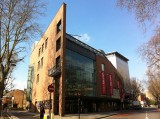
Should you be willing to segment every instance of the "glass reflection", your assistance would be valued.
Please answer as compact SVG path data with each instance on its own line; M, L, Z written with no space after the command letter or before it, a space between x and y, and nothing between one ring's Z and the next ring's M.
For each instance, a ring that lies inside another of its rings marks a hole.
M95 67L94 60L88 58L73 51L67 49L66 52L66 96L71 96L75 95L76 96L78 91L80 91L82 97L83 96L95 96L96 94L96 89L95 91L96 86L95 75Z

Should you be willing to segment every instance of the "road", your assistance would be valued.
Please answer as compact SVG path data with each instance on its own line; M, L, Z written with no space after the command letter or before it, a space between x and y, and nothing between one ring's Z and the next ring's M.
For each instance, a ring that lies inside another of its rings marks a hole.
M2 112L0 118L1 119L10 119L8 113Z
M40 119L39 116L40 115L28 113L24 112L14 111L13 110L11 114L15 116L16 117L18 117L18 119Z
M108 117L104 115L106 113L102 113L102 115L98 114L98 113L96 114L101 115L98 118L96 116L96 119L156 119L160 119L160 109L154 108L143 108L145 109L137 110L128 110L117 112L119 114L117 114L113 116ZM17 117L19 118L17 119L39 119L39 114L29 113L26 112L12 111L12 115L16 116ZM94 115L90 113L86 114L94 117L91 118L89 118L90 119L95 119L95 116L92 116ZM82 116L84 117L80 117L83 119L89 119L86 115L86 117ZM77 119L77 115L76 118L71 118L73 119ZM68 117L67 119L69 119Z
M104 118L107 119L160 119L160 110L159 110L156 108L144 108L146 109L136 110L132 110L126 111L122 113L109 117Z

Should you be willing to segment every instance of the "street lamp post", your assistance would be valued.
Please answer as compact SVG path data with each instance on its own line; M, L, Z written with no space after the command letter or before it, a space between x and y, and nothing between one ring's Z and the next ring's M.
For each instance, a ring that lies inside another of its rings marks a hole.
M14 96L12 96L12 107L13 109L14 100Z

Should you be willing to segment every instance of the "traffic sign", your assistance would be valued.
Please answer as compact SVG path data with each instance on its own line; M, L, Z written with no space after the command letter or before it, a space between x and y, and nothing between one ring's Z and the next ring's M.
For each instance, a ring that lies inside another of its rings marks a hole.
M48 88L49 93L50 92L54 92L54 85L49 85Z
M81 94L79 90L77 95L80 97Z

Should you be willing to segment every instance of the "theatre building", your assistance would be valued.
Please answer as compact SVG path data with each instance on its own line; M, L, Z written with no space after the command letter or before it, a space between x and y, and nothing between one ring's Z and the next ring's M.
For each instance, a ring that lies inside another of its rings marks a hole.
M31 103L31 111L39 111L39 106L43 103L45 107L47 113L50 103L52 106L52 113L62 116L66 114L74 113L78 113L79 110L80 113L99 112L111 111L114 110L121 109L123 101L124 95L124 86L123 79L121 75L107 58L103 50L98 50L84 43L70 35L66 33L66 6L67 5L63 4L57 13L44 34L39 41L34 44L32 48L32 52L30 58L30 63L28 73L27 98ZM48 87L50 84L54 85L54 91L51 95L51 103L50 102L50 92L48 91Z

